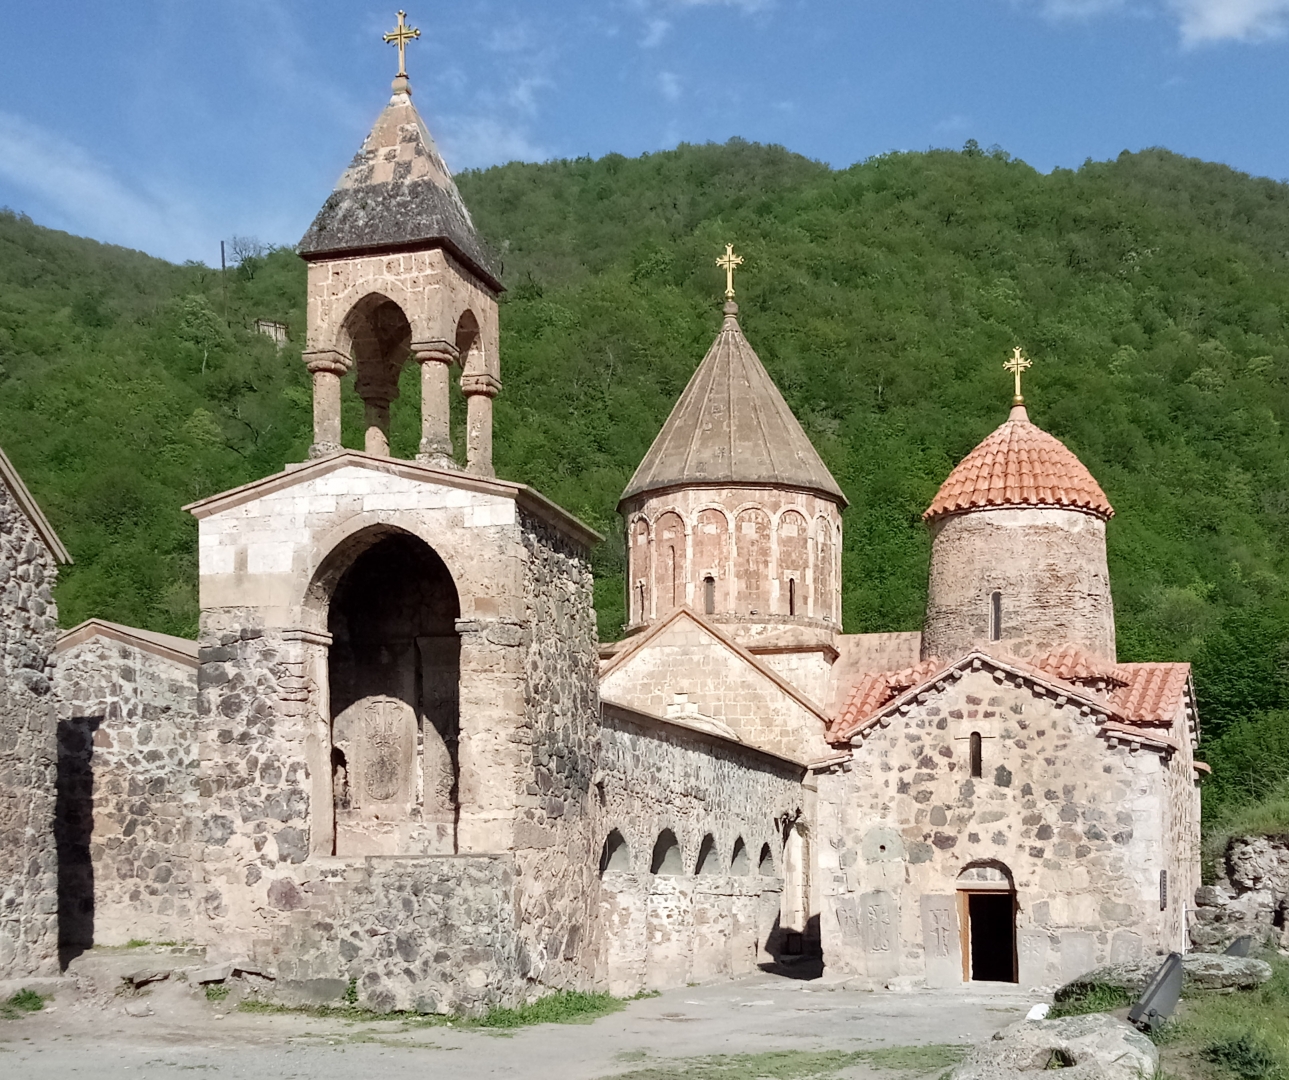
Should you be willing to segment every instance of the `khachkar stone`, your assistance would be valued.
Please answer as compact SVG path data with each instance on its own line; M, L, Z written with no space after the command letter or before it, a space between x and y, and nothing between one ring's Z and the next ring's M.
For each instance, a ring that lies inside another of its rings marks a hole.
M306 361L314 381L314 436L309 457L323 457L340 451L341 380L352 369L355 388L364 404L364 450L373 456L390 457L390 407L398 396L399 376L405 363L416 362L421 368L421 436L415 459L438 468L458 469L451 444L450 385L452 367L457 367L467 403L466 472L492 477L492 398L500 389L497 298L503 287L450 173L412 101L411 86L402 67L405 46L420 35L401 21L387 40L399 47L400 67L389 102L298 246L309 267Z
M70 557L6 456L0 451L0 979L58 972L58 862L54 832L57 732L50 656L57 636L57 613L52 594L59 563L70 563Z

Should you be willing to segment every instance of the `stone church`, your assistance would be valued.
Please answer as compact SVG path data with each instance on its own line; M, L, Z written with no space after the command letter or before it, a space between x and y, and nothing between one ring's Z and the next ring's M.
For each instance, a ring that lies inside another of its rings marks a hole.
M51 587L68 555L6 458L0 464L0 978L52 971L86 948L136 939L189 941L261 979L282 1001L339 998L351 984L373 1009L474 1010L562 988L603 988L622 994L802 964L882 985L955 986L981 979L1048 987L1100 963L1180 948L1198 875L1197 717L1187 664L1118 664L1104 534L1113 510L1094 478L1067 448L1029 420L1023 403L952 472L924 516L933 539L926 620L922 633L844 634L840 617L842 529L847 500L743 334L731 288L715 340L620 499L628 552L629 624L621 642L597 642L589 551L602 537L531 488L494 475L491 401L504 388L498 329L499 275L400 73L389 102L298 248L308 267L306 364L313 377L313 443L305 462L186 507L199 521L200 637L196 643L93 619L58 636ZM422 440L414 461L390 456L388 427L405 364L419 365ZM342 446L340 396L355 391L365 407L362 450ZM464 465L451 441L451 380L466 397Z

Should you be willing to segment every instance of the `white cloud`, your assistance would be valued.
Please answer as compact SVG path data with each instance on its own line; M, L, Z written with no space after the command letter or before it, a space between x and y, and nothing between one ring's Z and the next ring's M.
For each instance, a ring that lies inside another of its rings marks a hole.
M202 249L210 232L188 207L171 195L128 187L80 147L17 116L0 111L0 177L16 188L29 192L34 202L46 208L68 229L110 242L138 248L158 256L178 260L189 258Z
M1189 47L1216 41L1231 40L1247 42L1264 40L1282 36L1289 25L1289 0L1170 0L1170 5L1180 20L1183 43Z
M672 72L664 71L659 74L658 79L659 90L665 99L673 103L678 101L682 95L682 86L680 77Z
M642 47L651 48L661 43L671 28L671 21L661 18L654 18L647 21L645 34L640 43Z
M1289 0L1011 0L1011 6L1035 8L1047 17L1057 20L1081 20L1120 11L1146 18L1162 13L1177 21L1183 46L1190 47L1221 41L1257 42L1284 36L1289 30ZM672 2L700 3L704 0L672 0Z

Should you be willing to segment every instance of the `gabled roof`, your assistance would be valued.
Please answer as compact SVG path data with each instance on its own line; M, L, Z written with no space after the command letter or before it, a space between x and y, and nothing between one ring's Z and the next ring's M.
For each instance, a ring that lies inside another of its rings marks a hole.
M64 565L72 564L74 560L50 524L18 473L2 450L0 450L0 480L8 489L21 510L58 563Z
M461 471L435 468L418 462L373 455L354 450L346 450L290 467L283 471L186 505L182 509L201 519L346 467L364 468L408 479L512 498L523 508L553 525L568 537L588 548L603 540L603 536L552 501L526 485L478 476Z
M452 177L412 100L406 79L398 79L390 101L297 247L306 261L343 253L373 253L437 244L448 248L497 291L503 288Z
M1024 405L1013 406L1008 420L985 439L953 470L922 517L926 520L973 510L996 508L1035 507L1081 510L1107 520L1115 513L1099 485L1079 459L1056 438L1030 422Z
M198 648L197 641L92 618L61 634L54 648L55 653L64 652L91 639L99 637L125 644L194 668L198 667Z
M1186 705L1185 724L1194 724L1194 709L1189 696L1189 664L1121 665L1119 670L1129 673L1134 681L1106 698L1023 661L975 650L950 665L929 661L900 673L879 673L863 676L854 687L845 707L831 724L826 737L834 745L846 745L878 725L885 726L893 715L908 711L921 695L942 688L971 670L988 669L1022 681L1063 704L1069 702L1097 718L1098 723L1107 736L1162 750L1176 750L1184 733L1172 727ZM1185 669L1161 675L1156 668ZM1174 696L1180 679L1181 696ZM1158 726L1168 726L1168 733L1160 731Z
M655 623L642 633L630 639L625 647L601 663L599 674L601 681L624 665L647 645L680 620L686 620L695 624L803 707L827 725L828 717L824 709L804 694L788 680L753 654L735 642L717 627L687 606L680 605L665 618Z
M1140 723L1170 725L1184 706L1194 697L1191 687L1191 666L1187 663L1137 663L1121 665L1121 669L1130 677L1130 681L1111 695L1111 702L1125 715Z
M1076 682L1100 682L1111 688L1126 686L1132 682L1132 675L1124 667L1096 656L1080 646L1067 644L1042 655L1030 659L1029 664L1065 681Z
M774 486L815 492L846 506L848 501L740 329L736 303L726 303L724 321L714 343L694 373L661 430L623 492L622 502L648 491L687 486Z

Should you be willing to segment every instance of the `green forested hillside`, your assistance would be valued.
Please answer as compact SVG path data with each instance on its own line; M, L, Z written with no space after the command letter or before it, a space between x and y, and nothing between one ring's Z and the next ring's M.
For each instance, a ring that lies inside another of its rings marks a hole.
M712 261L728 240L748 259L738 281L744 329L853 503L846 516L844 621L847 631L914 629L921 623L928 544L918 516L954 463L1005 417L1011 388L1001 360L1018 343L1036 360L1025 387L1032 418L1068 443L1096 475L1119 513L1108 529L1121 659L1192 659L1207 734L1224 735L1228 762L1216 778L1215 801L1242 797L1289 773L1289 562L1285 532L1289 519L1289 187L1155 150L1045 176L1003 154L977 150L889 155L838 172L783 150L736 142L645 156L506 166L458 178L478 225L504 264L503 393L497 402L496 457L500 474L535 485L611 537L596 555L601 634L614 636L622 620L622 549L615 500L718 328L722 280ZM221 275L53 233L10 214L0 217L0 439L77 559L59 589L65 625L93 614L181 634L195 631L194 528L180 504L300 460L310 437L307 381L300 362L304 266L285 250ZM394 452L411 456L417 432L417 387L411 371L394 409ZM294 344L281 352L246 328L256 316L288 321ZM358 445L358 405L351 398L347 440Z

